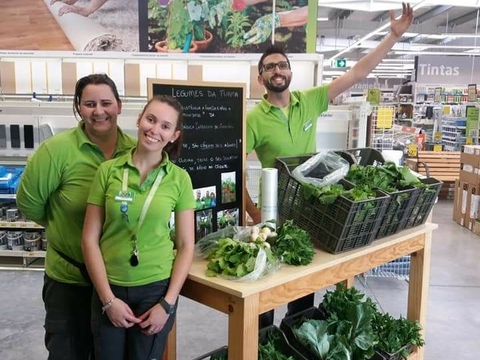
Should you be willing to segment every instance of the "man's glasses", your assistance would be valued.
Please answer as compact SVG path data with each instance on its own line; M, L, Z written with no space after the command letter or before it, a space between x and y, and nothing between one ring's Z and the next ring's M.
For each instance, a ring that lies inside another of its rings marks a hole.
M288 62L286 61L281 61L277 63L271 63L263 64L262 69L262 74L265 70L265 72L270 72L274 71L277 66L279 69L280 70L289 70L290 68L290 66Z

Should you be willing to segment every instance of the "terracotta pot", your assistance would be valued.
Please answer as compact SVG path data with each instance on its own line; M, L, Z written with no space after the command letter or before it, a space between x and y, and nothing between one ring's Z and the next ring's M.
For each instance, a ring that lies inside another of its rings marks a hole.
M167 42L167 40L163 40L156 43L155 44L155 48L157 51L158 52L166 52L181 53L182 51L182 49L168 49ZM197 51L197 44L196 46L195 42L192 42L190 46L189 52L192 53Z
M195 40L194 42L197 46L198 52L206 50L212 41L213 39L213 34L207 30L204 30L204 35L205 39L203 40Z

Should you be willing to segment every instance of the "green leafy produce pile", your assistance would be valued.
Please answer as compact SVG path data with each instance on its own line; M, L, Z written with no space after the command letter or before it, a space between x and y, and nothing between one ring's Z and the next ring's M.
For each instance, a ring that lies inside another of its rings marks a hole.
M263 249L266 253L268 263L273 264L277 262L277 258L273 254L270 248L270 244L264 240L258 239L252 242L245 242L228 238L219 239L215 250L211 251L208 257L207 272L207 276L224 275L238 277L242 277L252 272L255 268L256 259L260 249Z
M373 166L371 165L363 166L355 164L351 165L348 173L346 179L359 186L367 185L372 188L378 188L388 192L394 192L409 186L420 187L425 186L416 176L412 174L409 168L405 166L401 167L397 167L395 163L387 161L383 166Z
M281 349L281 342L284 341L281 334L277 332L269 332L267 336L267 343L259 345L258 360L294 360L294 357L288 356L281 352L280 347Z
M373 323L373 331L379 335L379 342L377 347L387 353L392 354L398 352L401 348L400 357L405 360L409 354L409 349L404 347L407 345L414 345L420 347L426 345L423 339L420 335L421 327L418 322L409 320L402 317L398 319L393 318L390 314L386 313L382 314L377 314L374 322Z
M317 198L320 202L322 204L326 205L334 203L339 196L343 196L348 198L353 201L361 201L375 198L375 194L372 190L368 185L364 185L358 186L350 190L346 190L342 184L335 184L319 187L306 183L301 186L301 193L304 198L308 200L312 197Z
M307 320L296 327L294 331L299 341L309 348L323 360L329 359L333 360L352 359L358 360L369 359L374 355L374 349L379 349L387 353L392 354L399 352L400 358L405 359L409 356L408 345L423 346L425 343L421 335L421 325L417 322L408 320L404 318L395 319L388 314L382 314L372 300L354 288L346 289L343 284L338 284L335 291L327 291L320 306L326 313L327 320Z
M266 239L271 243L274 254L284 263L297 266L300 265L307 265L311 263L315 254L311 238L309 234L295 225L292 220L287 220L279 227L277 236Z

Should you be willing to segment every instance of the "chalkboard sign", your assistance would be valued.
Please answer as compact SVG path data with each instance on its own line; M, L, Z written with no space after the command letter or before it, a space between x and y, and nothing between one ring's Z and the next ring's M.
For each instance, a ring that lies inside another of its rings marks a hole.
M195 217L196 241L209 233L216 231L229 225L244 225L245 201L244 195L245 181L244 171L245 167L245 100L245 84L240 84L173 81L154 79L148 79L148 98L157 95L168 95L174 97L182 104L184 113L183 134L183 145L181 157L174 162L189 173L192 180L196 202Z

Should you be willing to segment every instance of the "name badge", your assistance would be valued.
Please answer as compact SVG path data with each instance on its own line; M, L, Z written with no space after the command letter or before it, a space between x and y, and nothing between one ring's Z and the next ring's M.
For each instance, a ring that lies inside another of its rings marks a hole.
M312 120L309 120L308 122L304 124L303 130L306 131L310 129L313 125Z
M130 191L119 191L115 197L115 201L119 201L132 202L134 199L134 192Z

